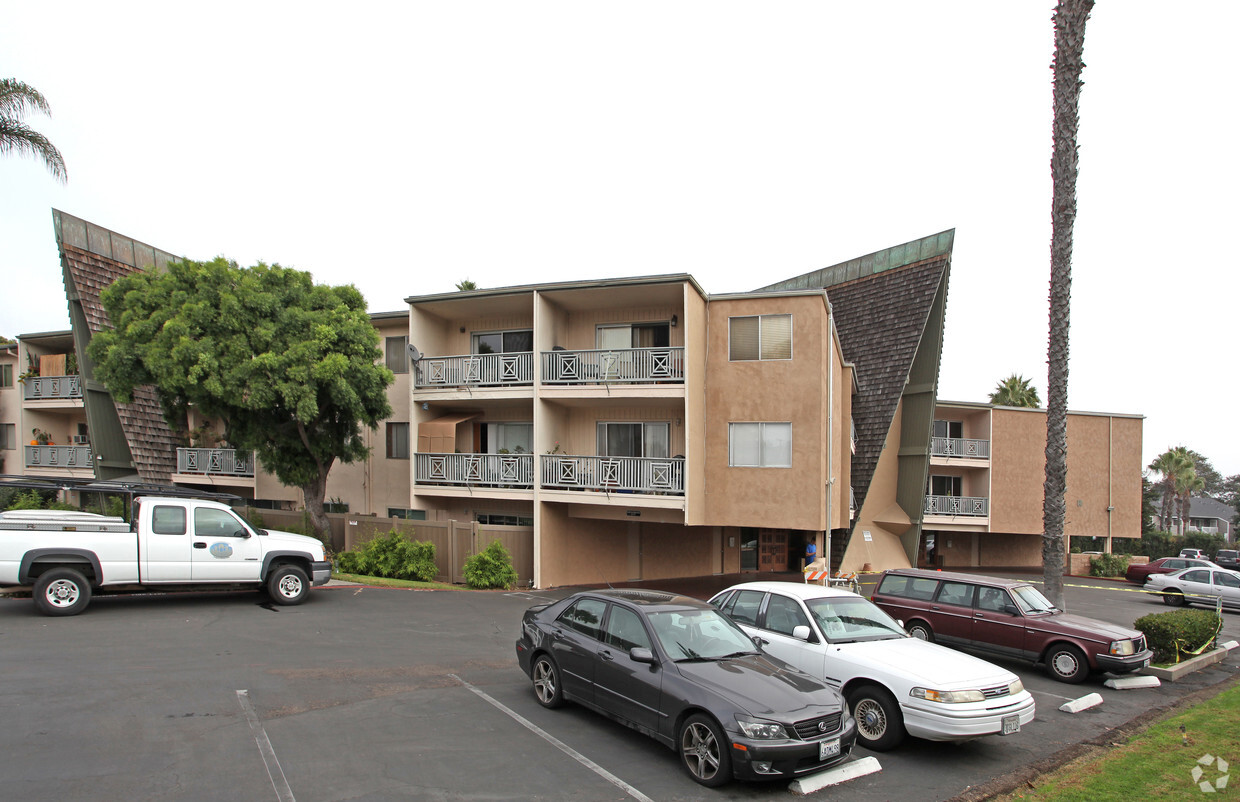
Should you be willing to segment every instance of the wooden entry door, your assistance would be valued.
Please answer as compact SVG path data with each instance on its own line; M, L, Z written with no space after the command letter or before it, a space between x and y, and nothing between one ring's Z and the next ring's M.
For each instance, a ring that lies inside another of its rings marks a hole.
M786 531L763 530L759 537L758 570L765 572L786 572L788 568L788 535Z

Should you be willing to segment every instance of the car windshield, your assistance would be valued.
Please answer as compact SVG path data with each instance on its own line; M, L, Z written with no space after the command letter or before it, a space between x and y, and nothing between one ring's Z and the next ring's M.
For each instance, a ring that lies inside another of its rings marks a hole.
M1014 588L1013 594L1023 613L1042 613L1058 611L1056 607L1036 588L1027 585Z
M691 660L718 660L758 652L752 640L737 626L719 611L712 609L651 613L648 617L663 648L675 662Z
M860 597L813 598L805 601L819 627L827 638L834 643L906 637L906 633L898 623L868 600Z

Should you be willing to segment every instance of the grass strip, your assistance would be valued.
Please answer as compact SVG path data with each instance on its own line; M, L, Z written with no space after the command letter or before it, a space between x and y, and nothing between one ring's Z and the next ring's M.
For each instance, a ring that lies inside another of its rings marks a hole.
M442 590L461 590L462 588L454 585L436 582L429 582L365 576L333 572L331 575L332 579L378 587L423 589Z

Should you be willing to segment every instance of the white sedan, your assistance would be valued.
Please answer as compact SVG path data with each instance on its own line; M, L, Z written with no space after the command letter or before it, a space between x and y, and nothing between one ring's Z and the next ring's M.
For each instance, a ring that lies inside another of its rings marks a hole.
M1226 607L1240 607L1240 572L1216 567L1212 568L1190 568L1166 574L1151 574L1143 588L1147 592L1162 594L1163 602L1170 606L1181 606L1194 603L1214 607L1217 599Z
M785 582L753 582L733 586L711 598L711 603L726 613L768 653L826 681L844 695L857 722L859 743L872 750L885 751L898 745L907 734L935 741L963 741L991 734L1010 735L1034 719L1035 701L1016 675L984 660L909 636L897 622L862 596L839 589Z

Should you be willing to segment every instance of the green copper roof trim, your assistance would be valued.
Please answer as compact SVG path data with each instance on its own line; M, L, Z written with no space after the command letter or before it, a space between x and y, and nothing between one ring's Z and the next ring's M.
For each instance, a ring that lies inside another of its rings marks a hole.
M826 288L892 269L939 257L950 257L954 241L955 228L898 245L835 265L817 270L760 288L756 292L817 288Z

